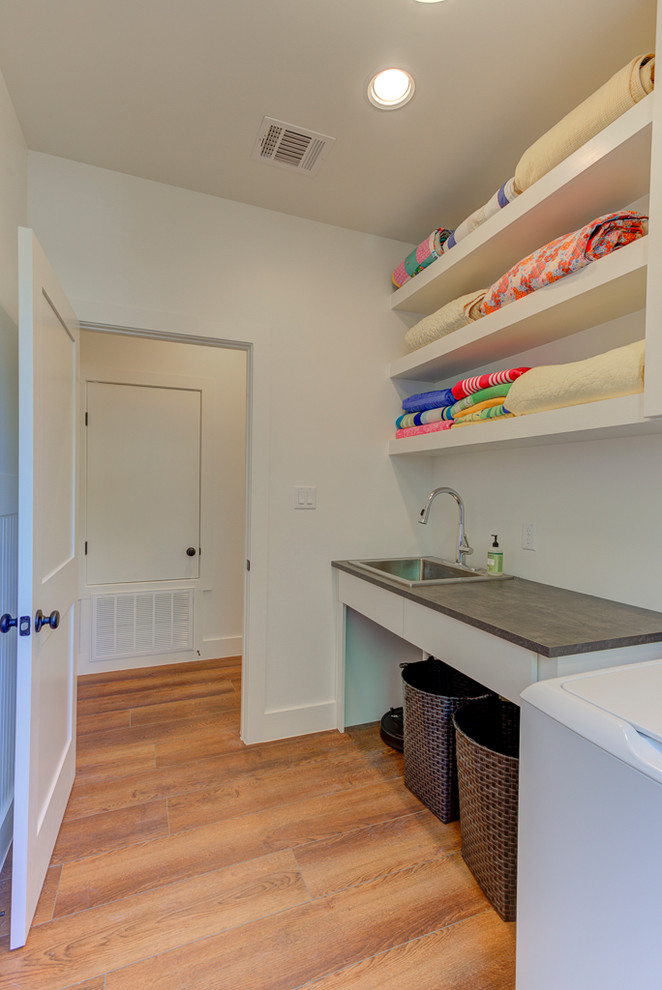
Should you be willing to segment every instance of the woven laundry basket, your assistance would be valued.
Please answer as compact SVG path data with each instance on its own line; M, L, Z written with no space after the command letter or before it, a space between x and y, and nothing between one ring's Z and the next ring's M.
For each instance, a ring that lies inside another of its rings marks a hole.
M402 676L404 684L404 724L403 741L405 786L413 793L444 823L455 821L459 816L458 788L453 714L469 700L490 695L486 688L438 659L429 656L427 660L404 665Z
M514 921L516 914L519 750L519 707L503 699L494 697L473 702L458 710L455 715L460 811L461 846L462 856L495 909L504 921Z

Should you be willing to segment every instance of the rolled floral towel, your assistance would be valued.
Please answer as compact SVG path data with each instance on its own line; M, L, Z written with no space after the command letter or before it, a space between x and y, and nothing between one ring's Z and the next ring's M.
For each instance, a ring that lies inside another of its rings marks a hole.
M635 212L619 211L598 218L578 230L553 240L517 263L489 288L481 305L483 314L487 315L519 299L532 292L566 276L645 235L648 229L648 216Z

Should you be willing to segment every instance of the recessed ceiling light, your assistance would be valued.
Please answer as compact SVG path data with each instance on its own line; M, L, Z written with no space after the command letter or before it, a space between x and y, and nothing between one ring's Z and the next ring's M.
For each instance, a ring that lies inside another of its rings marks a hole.
M396 109L406 104L413 97L415 86L413 78L406 70L395 68L388 68L378 73L371 79L368 89L368 98L373 105L381 109Z
M433 3L442 2L442 0L417 0L417 2L424 3Z

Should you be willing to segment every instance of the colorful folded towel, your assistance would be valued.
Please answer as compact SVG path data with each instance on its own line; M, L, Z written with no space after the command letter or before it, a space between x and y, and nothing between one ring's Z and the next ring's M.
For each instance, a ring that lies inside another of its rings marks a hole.
M636 212L620 211L600 217L576 231L558 238L521 260L489 288L481 305L483 313L487 315L508 304L577 270L643 236L647 233L647 216Z
M502 404L488 409L484 409L461 418L453 423L453 428L464 426L479 422L487 422L496 421L505 418L513 418L513 414L506 410Z
M515 415L520 415L642 392L644 381L645 344L642 340L581 361L558 365L534 367L514 383L506 399L507 409Z
M428 237L415 248L394 271L392 275L392 281L396 286L400 287L434 261L442 254L451 231L443 228L437 228Z
M455 418L461 412L487 400L496 399L503 401L510 389L512 382L506 383L479 390L466 396L455 403L449 410L449 416Z
M435 390L414 394L404 399L402 403L402 407L405 412L416 412L429 410L440 407L453 405L458 397L454 395L452 389L445 389L441 390Z
M451 405L414 413L404 413L397 418L395 424L397 429L429 424L435 422L445 420L452 420L451 409Z
M493 386L513 382L530 369L527 367L521 367L512 369L484 374L479 376L471 377L458 381L450 390L455 400L461 399L471 394Z
M646 54L636 58L614 75L602 86L543 135L522 155L515 172L515 189L520 193L527 188L651 92L654 86L654 54Z
M452 421L444 421L442 422L432 423L413 427L400 429L396 431L396 439L407 437L420 435L435 432L441 430L450 429L453 425Z
M486 290L478 290L477 292L466 294L448 303L432 314L424 318L409 329L405 336L405 344L411 352L460 328L469 324L483 315L480 306Z
M454 421L458 421L474 415L474 414L487 409L503 405L504 399L499 397L495 397L478 403L473 406L458 410L454 415Z
M446 243L446 250L449 250L469 234L482 225L485 221L498 212L516 197L519 193L515 186L515 181L514 177L503 184L487 203L475 211L458 226L451 234Z

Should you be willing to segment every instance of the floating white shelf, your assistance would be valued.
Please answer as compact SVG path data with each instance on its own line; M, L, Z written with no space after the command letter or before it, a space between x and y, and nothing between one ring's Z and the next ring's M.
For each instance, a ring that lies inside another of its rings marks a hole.
M580 270L422 348L394 361L389 369L391 378L433 383L459 375L464 371L582 331L587 328L645 308L648 237L643 237Z
M488 287L515 263L552 239L574 230L598 216L627 206L649 192L651 139L654 94L650 94L537 182L447 253L392 294L391 305L395 309L427 315L460 295Z
M539 445L543 443L563 443L610 437L621 437L662 431L662 420L646 420L643 415L643 394L636 394L522 416L467 425L420 436L389 440L389 455L424 454L433 455L453 452L474 451L482 447Z

